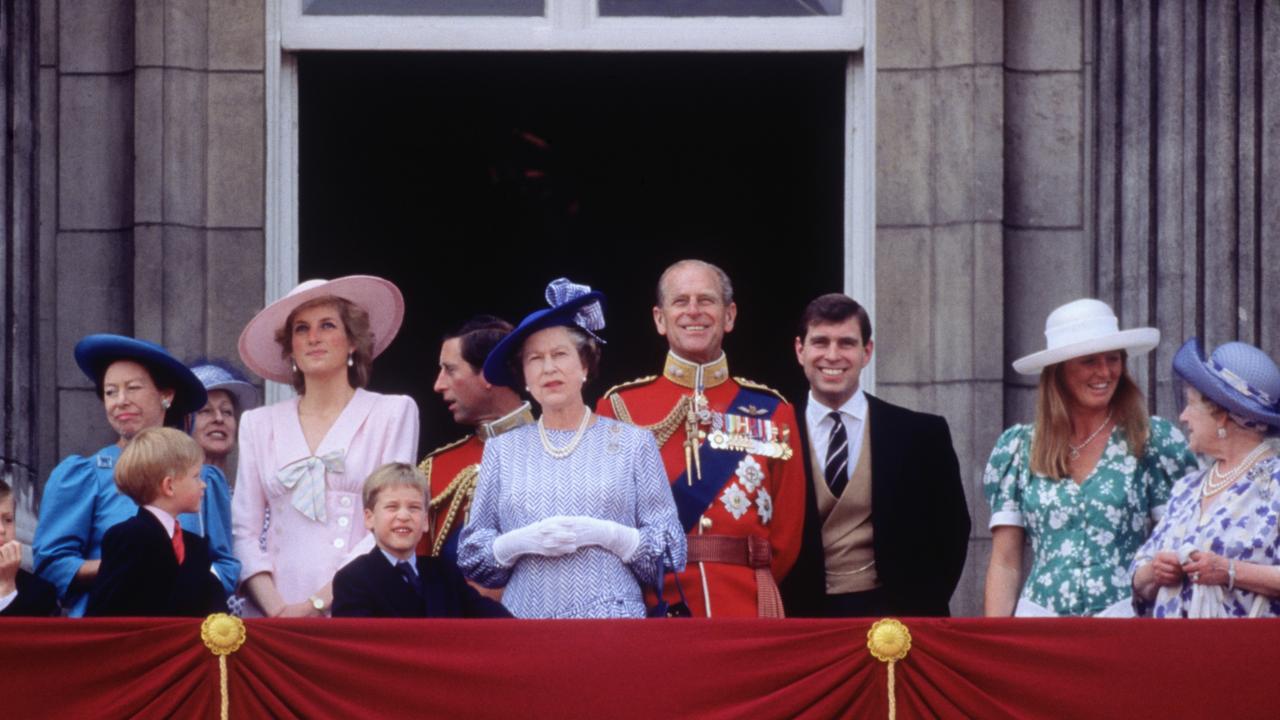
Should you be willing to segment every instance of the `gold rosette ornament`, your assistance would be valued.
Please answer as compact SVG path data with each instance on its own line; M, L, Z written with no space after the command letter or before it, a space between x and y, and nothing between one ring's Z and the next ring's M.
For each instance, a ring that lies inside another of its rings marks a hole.
M895 663L906 658L911 648L911 636L907 627L897 619L886 618L874 622L867 634L867 645L870 652L875 658L887 664L888 703L889 707L888 715L891 720L896 719L895 678Z
M246 640L246 627L240 618L224 613L216 613L208 616L201 625L201 638L207 648L218 657L220 676L220 698L221 702L220 719L227 720L229 716L229 702L227 656L239 650Z

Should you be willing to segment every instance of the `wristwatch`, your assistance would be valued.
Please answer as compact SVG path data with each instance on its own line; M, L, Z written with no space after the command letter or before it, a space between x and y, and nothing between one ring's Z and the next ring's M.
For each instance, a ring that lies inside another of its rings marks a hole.
M316 595L312 595L307 599L316 611L323 613L326 608L326 604L323 599Z

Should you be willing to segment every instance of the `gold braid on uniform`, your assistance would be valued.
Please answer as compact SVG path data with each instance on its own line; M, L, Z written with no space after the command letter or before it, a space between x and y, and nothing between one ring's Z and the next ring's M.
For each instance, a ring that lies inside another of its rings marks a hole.
M438 556L461 505L473 497L478 477L478 463L464 468L440 494L430 500L428 509L433 512L448 501L449 508L436 536L431 551L431 556ZM445 445L431 452L419 465L419 469L427 479L429 488L433 456L464 443L470 438L465 438Z
M690 401L690 396L682 396L667 416L655 424L638 426L642 429L650 431L655 437L658 447L662 447L685 421ZM630 415L629 411L620 395L611 395L610 400L613 409L618 419L636 426Z
M788 400L777 390L763 384L759 383L740 377L734 377L734 380L741 386L769 393L773 395L786 404L790 404Z

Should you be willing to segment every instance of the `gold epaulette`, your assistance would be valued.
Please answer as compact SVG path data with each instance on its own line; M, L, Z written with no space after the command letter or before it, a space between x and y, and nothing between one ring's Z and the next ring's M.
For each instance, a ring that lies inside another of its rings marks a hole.
M615 385L610 388L604 393L603 397L609 397L613 395L617 392L632 387L650 383L657 379L658 375L651 375L638 378Z
M433 457L441 453L463 444L470 440L472 436L465 436L465 437L445 444L433 450L425 455L419 467L424 473L428 472L429 466L428 461Z
M734 380L741 386L769 393L773 395L786 404L790 404L788 400L777 390L762 384L740 377L734 377Z

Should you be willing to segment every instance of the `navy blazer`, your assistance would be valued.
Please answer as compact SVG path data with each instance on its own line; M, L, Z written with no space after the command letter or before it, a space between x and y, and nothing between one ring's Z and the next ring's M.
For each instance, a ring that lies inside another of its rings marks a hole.
M19 569L15 581L18 595L4 610L0 610L0 616L11 617L46 617L59 614L56 589L52 584L24 570Z
M431 618L449 618L512 617L506 608L499 603L481 595L468 584L455 566L438 557L419 556L416 563L423 586L423 597L419 598L397 569L388 560L376 546L368 553L357 558L337 572L334 578L332 613L334 617Z
M172 541L159 519L145 508L140 508L135 516L110 528L103 537L101 566L90 591L86 616L175 617L201 617L216 612L227 612L226 597L222 584L211 571L212 564L207 539L182 529L185 555L183 564L179 565L173 551Z
M873 547L877 574L894 614L905 616L949 616L949 601L964 568L970 529L970 520L957 459L946 420L939 416L912 411L867 394L872 460L872 503ZM788 616L822 617L825 588L825 557L815 494L811 477L806 498L804 534L799 559L781 587ZM811 475L810 447L804 406L797 409L806 474Z

